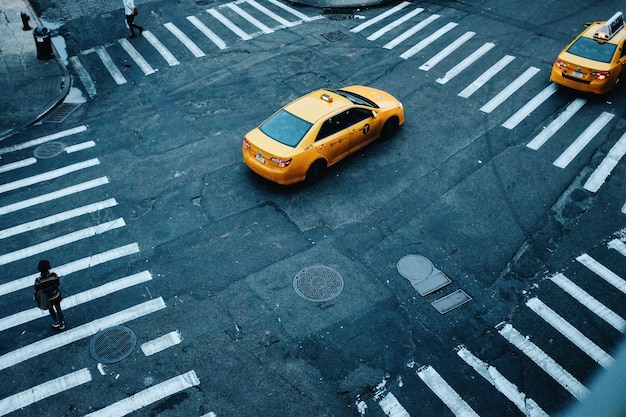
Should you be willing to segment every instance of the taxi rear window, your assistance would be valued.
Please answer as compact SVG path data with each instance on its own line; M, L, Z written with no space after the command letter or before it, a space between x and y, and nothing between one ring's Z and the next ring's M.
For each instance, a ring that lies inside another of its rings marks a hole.
M283 109L277 113L260 126L260 130L265 134L275 140L290 147L296 147L312 126L312 124L290 113Z
M616 49L616 45L611 43L601 43L589 38L581 37L573 44L570 47L566 52L588 59L605 63L611 62Z

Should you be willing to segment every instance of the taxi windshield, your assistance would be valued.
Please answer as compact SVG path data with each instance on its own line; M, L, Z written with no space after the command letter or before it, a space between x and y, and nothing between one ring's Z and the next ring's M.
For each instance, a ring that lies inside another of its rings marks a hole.
M265 134L275 140L290 147L296 147L310 128L312 124L290 113L283 109L277 113L260 126L260 130Z
M573 44L570 47L566 52L588 59L605 63L610 63L614 55L616 48L616 44L608 43L601 43L591 38L581 37Z

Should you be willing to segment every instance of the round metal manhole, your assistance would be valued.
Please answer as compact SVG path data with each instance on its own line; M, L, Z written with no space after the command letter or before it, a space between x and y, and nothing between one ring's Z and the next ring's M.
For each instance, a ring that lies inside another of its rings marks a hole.
M319 265L305 268L298 272L294 278L293 286L297 294L308 300L319 302L327 301L337 296L342 291L344 284L343 278L337 271L329 267Z
M34 149L33 156L39 159L45 159L54 157L62 153L65 149L65 145L61 142L49 142L43 144L39 146Z
M130 355L134 350L136 343L136 334L130 329L123 326L116 326L101 331L92 338L90 345L90 351L93 358L99 362L104 363L113 363L121 361Z
M429 277L434 269L432 262L423 256L414 254L403 256L397 263L397 270L403 277L411 281L420 281Z

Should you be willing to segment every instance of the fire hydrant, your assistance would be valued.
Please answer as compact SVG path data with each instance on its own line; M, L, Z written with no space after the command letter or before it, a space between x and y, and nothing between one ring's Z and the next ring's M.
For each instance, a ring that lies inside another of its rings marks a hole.
M33 29L29 26L29 22L30 18L23 10L20 14L23 25L23 30L29 30Z

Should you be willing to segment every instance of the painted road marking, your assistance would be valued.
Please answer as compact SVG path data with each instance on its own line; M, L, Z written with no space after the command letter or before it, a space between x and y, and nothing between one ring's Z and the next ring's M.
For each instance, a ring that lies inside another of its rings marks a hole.
M586 145L590 143L593 138L599 133L601 129L605 127L614 116L615 115L604 111L598 118L581 133L578 137L552 164L560 168L564 168L583 150Z
M391 417L410 417L410 415L398 401L392 393L389 393L383 397L378 404L382 409L386 416Z
M254 0L245 0L246 3L258 10L264 14L278 22L285 27L292 27L297 25L302 22L291 22L285 19L280 16Z
M267 0L271 3L280 8L297 17L303 21L307 21L307 22L315 19L322 19L325 17L323 16L317 16L313 18L310 17L305 15L297 10L290 7L282 3L281 1L277 0Z
M371 35L367 37L367 40L373 41L376 40L386 33L393 29L397 27L408 20L425 10L422 8L416 8L409 13L396 20L392 22L375 32Z
M217 35L205 25L198 19L194 16L188 16L187 19L220 49L226 49L227 47L226 43Z
M145 356L150 356L154 354L162 351L172 346L179 344L182 340L179 331L174 331L147 342L146 342L141 345L141 349Z
M59 276L66 276L104 263L140 252L137 242L127 245L115 248L108 251L82 258L54 268L53 269ZM6 283L0 284L0 296L24 289L32 286L39 273L35 273Z
M537 403L523 393L519 391L518 387L503 376L496 368L481 360L463 346L459 346L456 350L458 356L462 359L487 381L492 385L508 399L527 417L550 417L547 413L541 409Z
M31 246L11 252L6 254L0 255L0 265L4 265L13 262L42 253L55 248L59 247L109 231L118 228L125 226L123 218L119 218L96 226L90 227L74 232Z
M164 24L165 27L178 39L182 42L185 47L197 58L204 57L205 53L185 34L176 26L173 23L169 22Z
M97 157L89 160L73 164L62 168L56 169L51 171L8 183L0 185L0 193L2 193L25 187L60 177L76 171L94 166L99 164Z
M577 98L569 104L567 108L540 133L530 142L526 146L534 150L538 150L542 146L568 121L578 112L586 102L586 99L581 98Z
M110 315L62 332L26 346L17 349L0 356L0 370L8 368L22 362L58 348L88 337L92 336L104 329L125 323L155 312L165 308L166 306L162 298L160 297L134 306Z
M452 388L430 365L426 365L417 370L417 374L426 384L444 403L454 414L457 417L479 417L478 415Z
M626 132L611 149L598 167L594 171L585 183L583 187L590 192L597 192L619 162L626 152Z
M379 15L361 24L350 30L352 33L357 33L368 27L381 21L387 17L397 12L410 5L412 3L405 1L399 4Z
M161 56L165 59L169 66L179 65L179 62L169 50L149 31L145 30L142 35L157 51Z
M116 206L118 202L113 198L80 207L35 220L12 227L0 231L0 239L4 239L13 236L41 228L63 221L108 208Z
M189 388L200 385L200 381L193 370L175 377L139 392L133 395L85 416L86 417L119 417L127 415L146 406L154 403L162 399L175 394Z
M463 90L458 94L459 97L468 98L475 92L479 89L504 68L511 62L516 58L514 56L506 55L498 61L498 62L488 69L480 76Z
M86 131L87 129L86 125L82 125L77 127L69 129L52 134L36 139L28 141L15 145L3 148L0 148L0 155L37 146L44 143Z
M562 334L575 345L600 365L606 368L613 364L615 360L603 350L557 313L536 297L527 300L526 304L529 308L554 328Z
M408 59L428 46L432 43L439 39L446 33L455 28L459 24L452 22L450 22L413 46L399 56L404 59Z
M112 59L106 50L104 46L100 45L95 47L94 50L116 83L120 85L127 83L127 81L121 72L114 63Z
M233 23L218 11L214 9L209 9L206 11L210 14L244 41L252 39L252 36L245 32Z
M143 57L129 41L125 38L119 38L118 42L131 58L135 62L145 75L149 75L156 72L153 68Z
M498 94L484 105L479 110L485 113L489 113L496 109L500 105L505 101L525 84L536 74L540 71L539 68L533 67L528 68L528 69L512 82Z
M34 164L37 162L37 158L32 157L12 163L7 164L0 166L0 173L2 173L29 166Z
M590 391L542 350L528 339L519 333L512 325L507 323L497 331L508 341L515 346L534 362L545 372L577 399L582 400Z
M585 291L568 279L565 275L559 273L549 278L553 282L571 296L582 305L622 333L626 332L626 320L623 319L617 314L605 306Z
M427 71L434 67L437 64L450 55L466 42L474 36L476 32L467 32L461 36L447 46L421 66L418 68L421 70Z
M69 61L81 81L87 92L90 98L93 98L97 93L94 83L89 74L82 64L77 56L73 56L69 58Z
M248 13L244 10L240 8L237 4L231 3L227 3L226 6L242 17L256 27L266 34L275 32L270 28Z
M508 119L504 122L502 126L508 129L512 129L516 127L519 123L527 117L538 107L549 98L558 90L558 86L553 83L549 85L521 108Z
M626 281L606 267L587 254L582 254L575 259L607 282L626 295Z
M21 392L0 400L0 415L4 415L23 408L34 403L45 399L54 395L91 381L91 375L87 367L55 379L46 382Z
M110 183L109 182L107 177L100 177L100 178L81 183L73 186L67 187L57 191L25 200L8 205L0 208L0 215L3 215L29 207L47 202L73 194L103 185Z
M96 146L95 142L90 140L90 141L83 142L75 145L72 145L65 147L64 151L69 154L91 148Z
M383 48L388 49L392 49L399 44L407 39L411 36L424 28L436 20L440 17L440 15L434 14L415 25L410 29L406 31L401 35L395 38L391 41L384 45Z
M444 77L439 78L435 81L441 84L445 84L457 75L467 68L484 55L496 45L492 43L485 43L479 48L455 66L444 75Z
M617 251L624 256L626 256L626 244L620 240L618 239L612 239L611 241L606 244L609 249L613 249Z
M78 305L86 303L122 290L151 280L152 276L147 270L139 273L112 281L95 288L67 297L63 299L63 310L72 308ZM49 312L39 309L37 306L11 315L4 318L0 319L0 331L4 330L47 316Z

